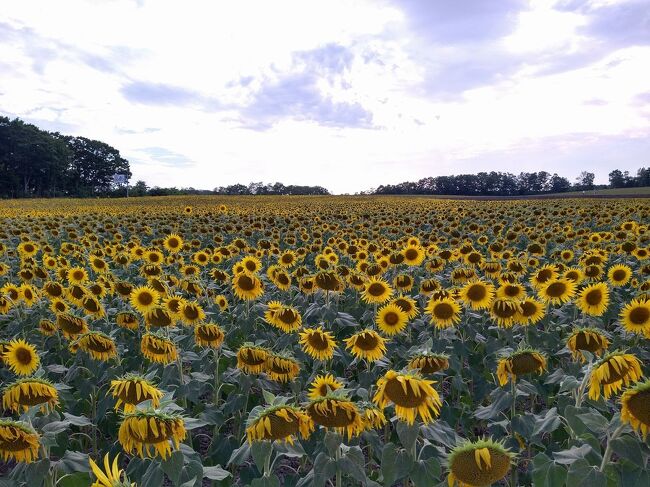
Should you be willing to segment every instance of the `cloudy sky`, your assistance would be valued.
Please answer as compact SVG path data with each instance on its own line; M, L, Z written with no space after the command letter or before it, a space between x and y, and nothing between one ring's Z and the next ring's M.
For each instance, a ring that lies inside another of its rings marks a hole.
M422 177L493 170L512 172L546 170L574 179L583 169L597 173L596 182L606 182L610 169L631 170L650 163L650 3L646 0L392 0L256 1L78 0L54 1L4 0L0 12L0 114L25 119L43 128L102 140L118 148L131 163L133 175L151 185L204 188L255 181L322 185L339 194Z

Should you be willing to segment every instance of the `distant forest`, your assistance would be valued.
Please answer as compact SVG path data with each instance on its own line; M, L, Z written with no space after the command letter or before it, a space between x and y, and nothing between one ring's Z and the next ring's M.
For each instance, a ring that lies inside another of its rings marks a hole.
M43 197L100 197L188 195L214 194L223 195L330 195L329 190L320 186L287 185L277 182L273 184L259 182L218 187L211 190L169 187L149 187L143 180L129 186L131 175L129 163L118 150L101 141L49 132L20 120L0 116L0 198ZM361 194L394 195L414 194L420 195L511 196L557 193L572 191L587 191L599 188L618 188L650 186L650 168L641 167L634 176L616 169L609 173L609 185L594 186L595 175L584 170L573 183L564 177L544 171L515 174L499 172L430 177L411 182L380 186Z
M536 172L523 172L518 175L500 172L483 172L476 174L467 174L452 176L427 177L414 182L405 182L393 185L383 185L369 192L373 194L384 195L408 194L429 195L499 196L512 196L557 193L572 191L588 191L593 189L639 187L650 186L650 167L638 169L636 176L631 176L627 171L623 172L617 169L609 173L609 185L594 185L595 176L592 172L583 171L573 184L567 178L544 171Z

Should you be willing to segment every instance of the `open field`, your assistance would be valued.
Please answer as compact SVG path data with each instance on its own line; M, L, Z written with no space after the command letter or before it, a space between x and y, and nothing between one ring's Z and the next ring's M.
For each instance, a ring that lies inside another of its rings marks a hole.
M0 486L63 487L119 486L239 486L266 487L503 485L648 487L650 444L645 438L650 426L650 349L650 200L641 198L484 201L402 197L226 197L208 196L82 200L9 200L0 202L0 376L3 414L0 423ZM91 484L107 471L111 482Z

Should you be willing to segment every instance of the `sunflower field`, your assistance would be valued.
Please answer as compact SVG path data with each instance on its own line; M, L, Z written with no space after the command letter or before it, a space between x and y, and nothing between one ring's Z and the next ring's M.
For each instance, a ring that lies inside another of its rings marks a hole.
M551 487L650 486L650 222L649 199L476 201L376 197L170 197L111 200L54 200L0 202L0 487L252 486L257 487L529 485Z

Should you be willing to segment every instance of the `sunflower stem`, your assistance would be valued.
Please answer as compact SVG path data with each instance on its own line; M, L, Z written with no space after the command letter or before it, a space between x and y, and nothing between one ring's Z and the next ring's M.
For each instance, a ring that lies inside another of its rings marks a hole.
M516 414L516 399L517 391L516 376L513 376L511 383L511 388L512 400L510 422L511 435L514 439L515 434L513 422ZM511 487L517 487L517 479L518 473L517 471L518 465L516 461L514 461L512 466L511 475Z
M602 460L599 470L602 473L609 462L612 454L612 442L619 437L623 430L625 429L626 425L625 423L621 423L607 439L607 444Z
M213 400L214 404L218 407L219 403L220 390L219 389L219 369L220 353L220 349L213 351L215 357L215 361L216 365L215 364L214 381L214 396Z
M338 445L335 454L335 458L337 463L336 468L336 487L341 487L342 485L342 473L339 466L339 461L341 457L341 445Z

